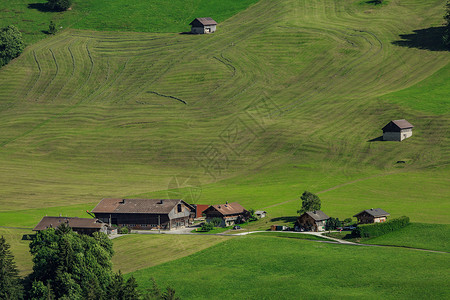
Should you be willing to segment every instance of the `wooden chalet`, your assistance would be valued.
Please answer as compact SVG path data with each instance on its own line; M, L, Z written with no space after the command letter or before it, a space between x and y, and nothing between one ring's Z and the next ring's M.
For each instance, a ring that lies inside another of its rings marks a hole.
M229 203L228 202L225 204L213 205L208 207L204 212L206 216L206 221L209 223L212 219L217 218L222 219L222 223L218 226L223 227L232 226L246 221L248 217L249 212L237 202Z
M169 230L186 227L194 217L194 211L193 207L182 200L178 199L132 199L110 198L104 198L91 212L100 220L109 224L113 224L122 227L127 227L133 229L165 229Z
M328 216L323 212L319 210L315 210L317 211L309 211L302 214L297 220L298 227L300 227L300 230L308 231L312 231L316 232L321 231L325 231L325 228L326 222L330 217Z
M382 128L383 132L383 140L386 141L401 141L412 136L412 131L413 125L407 121L403 119L399 120L396 120L390 121L387 125Z
M102 232L107 233L107 224L102 222L97 219L91 218L65 217L58 217L46 216L34 227L33 231L40 231L45 230L51 228L56 228L60 225L64 223L68 225L74 231L80 234L88 234L90 235L95 232Z
M196 34L205 34L212 33L216 31L216 27L217 23L216 21L209 17L205 17L207 18L197 18L192 21L189 25L191 25L191 33Z
M359 224L365 224L374 223L385 222L390 214L382 209L378 208L375 209L371 208L373 209L368 209L361 212L353 216L357 218Z

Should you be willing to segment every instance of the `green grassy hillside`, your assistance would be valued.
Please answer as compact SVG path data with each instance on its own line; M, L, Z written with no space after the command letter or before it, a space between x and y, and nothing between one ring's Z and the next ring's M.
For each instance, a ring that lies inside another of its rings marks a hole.
M24 33L26 43L32 43L44 38L51 19L59 27L67 28L88 29L103 31L127 31L150 32L182 32L190 29L188 24L196 17L213 17L217 22L221 22L232 16L238 12L257 2L257 0L208 0L170 0L148 1L104 0L73 0L72 10L64 12L49 12L45 5L46 0L15 0L0 2L0 27L14 24Z
M298 196L306 189L319 194L323 201L323 209L327 214L344 218L366 208L381 207L395 216L407 215L416 222L449 224L449 139L449 113L440 109L446 107L448 84L449 51L420 44L417 30L432 28L442 24L443 1L389 1L386 5L376 6L360 1L336 0L262 0L246 10L222 22L214 35L191 35L172 33L105 32L69 29L28 47L22 56L0 70L0 226L33 227L43 215L87 216L84 212L104 197L149 196L186 196L198 203L212 204L227 201L240 201L245 207L264 208L277 223L292 220L299 206ZM413 137L400 143L376 141L388 120L405 118L415 125ZM111 21L116 25L118 16L111 14Z
M175 288L177 294L184 299L221 299L225 298L264 299L296 299L300 298L317 299L331 298L406 299L422 299L426 297L441 299L448 298L450 291L446 283L449 279L447 263L448 254L432 253L401 249L336 245L274 237L243 237L230 240L185 258L158 266L131 273L141 285L149 285L149 278L154 277L161 286L169 285Z

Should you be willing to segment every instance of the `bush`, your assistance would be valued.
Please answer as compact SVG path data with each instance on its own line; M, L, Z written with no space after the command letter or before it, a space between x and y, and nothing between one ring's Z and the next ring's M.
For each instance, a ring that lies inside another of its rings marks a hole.
M338 227L342 226L342 225L341 221L337 218L329 217L331 218L327 220L325 228L327 229L325 230L333 230L337 228Z
M121 227L118 231L119 234L128 234L130 232L128 228L126 227Z
M410 221L409 217L403 216L402 217L390 220L386 222L360 225L352 231L352 235L356 237L373 238L402 228L408 225Z
M56 11L65 11L70 8L70 7L72 4L72 0L48 0L47 7L48 5L49 9Z
M213 224L209 223L206 223L206 222L202 224L201 231L203 231L207 232L213 229L214 228Z
M209 223L212 224L213 227L217 227L222 223L222 219L220 218L216 218L218 217L211 219Z

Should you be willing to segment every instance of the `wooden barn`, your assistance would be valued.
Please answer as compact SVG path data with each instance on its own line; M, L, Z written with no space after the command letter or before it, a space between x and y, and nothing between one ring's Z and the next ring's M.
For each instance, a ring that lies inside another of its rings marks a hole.
M390 214L383 210L384 209L378 208L375 209L371 208L373 209L368 209L361 212L353 216L357 218L359 224L365 224L374 223L385 222Z
M165 229L169 230L173 229L182 228L189 225L190 221L194 219L194 211L193 207L182 200L178 199L132 199L110 198L104 198L92 211L96 218L106 223L116 225L120 227L125 226L134 229Z
M383 140L386 141L401 141L412 136L412 129L414 126L407 121L403 119L399 120L393 120L391 121L386 125L382 128L383 132Z
M107 233L107 224L102 222L97 219L91 218L65 217L58 217L46 216L34 227L33 231L40 231L45 230L49 228L56 228L63 223L67 224L74 231L80 234L88 234L90 235L95 232L102 232Z
M315 210L317 211L311 211L303 213L297 220L297 223L301 230L308 231L312 231L316 232L321 231L325 231L325 228L326 222L330 217L328 216L323 212L319 210Z
M196 34L206 34L215 32L217 23L212 18L208 17L204 18L197 18L192 21L189 25L191 25L191 33Z
M249 213L246 209L236 202L230 203L227 202L226 204L213 205L209 207L203 212L206 216L206 221L209 222L214 218L218 218L222 219L222 223L218 226L223 227L232 226L238 224L247 220Z

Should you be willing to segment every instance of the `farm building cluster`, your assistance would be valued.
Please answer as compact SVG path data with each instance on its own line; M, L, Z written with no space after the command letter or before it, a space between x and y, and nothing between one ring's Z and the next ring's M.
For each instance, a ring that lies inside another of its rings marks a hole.
M141 230L150 230L154 229L163 230L172 230L184 228L193 224L195 219L204 218L208 223L217 218L221 220L219 227L223 227L232 226L246 221L251 213L237 202L214 205L189 204L180 199L133 199L111 198L103 198L95 207L91 212L87 211L93 218L63 217L55 217L45 216L33 230L38 231L44 230L50 228L55 228L64 223L69 226L75 231L80 233L91 234L94 232L114 233L115 228L126 227L130 229ZM266 211L258 211L254 214L259 218L265 217Z

